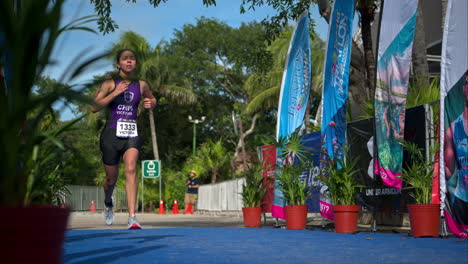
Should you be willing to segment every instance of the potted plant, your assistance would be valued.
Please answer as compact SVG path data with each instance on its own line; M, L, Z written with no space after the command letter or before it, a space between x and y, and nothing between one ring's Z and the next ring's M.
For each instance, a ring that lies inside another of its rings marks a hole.
M244 173L245 177L245 182L244 182L241 194L243 203L243 208L242 208L244 223L244 227L261 227L261 215L262 209L261 207L263 199L267 189L267 185L264 183L265 179L262 174L262 170L261 166L255 166L249 169Z
M347 148L344 148L344 160L337 159L333 159L326 153L321 153L326 157L325 164L320 175L319 180L327 186L325 193L333 204L333 213L335 225L335 232L340 233L353 233L357 231L358 214L360 210L360 206L356 204L356 196L358 189L363 187L355 176L359 169L356 169L356 164L358 160L358 157L351 159L348 154Z
M26 0L24 1L0 1L0 153L0 225L7 227L2 234L0 241L3 251L2 259L6 263L19 263L36 262L39 257L44 263L61 263L62 246L69 213L69 209L51 205L51 203L66 192L62 183L56 181L59 167L51 165L46 172L41 164L51 157L51 153L45 149L51 146L64 148L57 136L75 122L70 122L61 127L47 126L48 118L53 111L52 107L57 100L74 101L85 98L83 91L77 90L70 86L56 83L48 87L48 92L41 95L35 94L35 86L40 79L45 67L52 61L51 55L58 37L64 31L74 29L87 29L78 23L89 21L87 17L60 28L62 0L53 1L47 0ZM66 74L72 77L63 80L74 81L87 66L74 63ZM4 72L9 75L5 79ZM51 186L52 181L55 185Z
M410 142L403 142L404 149L409 153L410 161L403 169L401 178L406 186L403 188L412 190L410 195L414 200L414 204L408 204L408 208L410 221L411 231L413 237L421 237L426 236L439 237L440 218L440 204L431 204L432 189L434 165L434 161L426 159L422 148L419 148L417 144ZM431 147L429 152L433 156L436 152L438 148L437 145Z
M278 186L282 193L285 203L285 212L287 229L305 229L307 220L308 207L306 202L310 194L310 191L306 182L302 180L301 175L308 169L311 161L309 153L301 140L301 138L297 133L293 133L289 138L279 140L277 144L277 148L283 161L281 166L277 166L277 174Z

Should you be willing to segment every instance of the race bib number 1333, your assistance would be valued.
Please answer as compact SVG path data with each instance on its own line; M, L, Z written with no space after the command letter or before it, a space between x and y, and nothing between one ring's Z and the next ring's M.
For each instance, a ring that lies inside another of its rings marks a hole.
M117 121L117 125L116 136L122 138L129 138L138 136L136 120L132 120L120 119Z

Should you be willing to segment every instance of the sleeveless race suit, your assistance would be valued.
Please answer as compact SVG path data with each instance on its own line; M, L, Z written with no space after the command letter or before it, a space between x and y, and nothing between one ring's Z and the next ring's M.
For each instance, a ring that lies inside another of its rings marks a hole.
M110 110L106 124L101 134L100 141L100 147L102 154L103 163L106 165L116 165L120 163L120 158L125 152L127 150L131 148L135 148L139 150L140 146L140 141L139 137L121 138L116 136L117 121L120 119L131 120L135 120L136 122L138 107L140 102L141 96L139 81L132 81L129 85L126 91L113 99L108 105L108 110ZM115 88L123 80L115 80Z

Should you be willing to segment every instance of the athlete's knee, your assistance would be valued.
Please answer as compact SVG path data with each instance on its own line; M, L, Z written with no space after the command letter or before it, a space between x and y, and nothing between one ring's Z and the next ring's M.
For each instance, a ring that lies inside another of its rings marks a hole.
M105 184L106 182L106 185L110 186L115 185L117 181L117 177L106 177Z
M134 165L130 164L125 166L125 171L126 175L132 175L136 174L136 164Z

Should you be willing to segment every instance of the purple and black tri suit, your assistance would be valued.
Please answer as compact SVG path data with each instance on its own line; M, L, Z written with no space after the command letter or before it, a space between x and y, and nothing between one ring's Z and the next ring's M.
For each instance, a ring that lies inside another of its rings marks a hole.
M121 138L116 136L116 132L117 122L119 119L132 120L136 121L138 108L141 98L141 93L139 81L132 81L125 92L114 98L108 105L109 115L105 126L101 133L100 140L100 148L102 155L103 163L106 165L115 165L119 164L121 156L129 149L132 148L140 149L140 140L138 136L129 138ZM115 88L123 80L115 80Z

